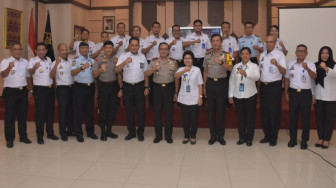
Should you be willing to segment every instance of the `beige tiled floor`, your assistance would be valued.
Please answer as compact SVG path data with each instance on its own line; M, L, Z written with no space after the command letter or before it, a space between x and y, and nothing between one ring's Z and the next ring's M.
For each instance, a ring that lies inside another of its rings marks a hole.
M183 133L182 128L175 128L173 137L174 143L170 145L163 141L158 144L153 144L154 132L153 127L146 127L144 143L136 140L124 141L127 131L125 126L116 126L113 131L119 134L119 138L115 140L110 139L106 142L85 138L85 143L78 143L73 136L68 142L45 139L45 145L38 145L36 142L35 127L33 123L28 124L28 134L33 143L28 145L19 142L17 138L12 149L6 149L3 130L3 121L0 121L0 188L20 187L29 188L118 188L247 188L308 188L336 188L336 170L316 155L308 151L303 151L296 147L291 149L287 148L288 137L285 130L280 131L278 145L274 148L257 143L263 134L261 130L256 130L254 143L252 147L236 145L238 135L236 129L228 129L225 138L227 142L227 146L222 146L217 143L211 146L207 144L209 133L209 129L199 129L197 145L182 145ZM328 150L312 147L316 140L316 131L312 130L309 148L319 153L332 163L336 165L336 145L334 140ZM99 130L97 126L95 131L99 136ZM58 130L57 123L54 130Z

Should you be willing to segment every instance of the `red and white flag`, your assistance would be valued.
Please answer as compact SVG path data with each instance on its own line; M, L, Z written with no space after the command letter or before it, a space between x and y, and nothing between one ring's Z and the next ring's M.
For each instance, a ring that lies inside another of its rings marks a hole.
M33 14L33 10L32 8L31 12L29 28L29 36L27 49L28 53L28 60L36 56L35 48L36 46L36 41L34 27Z

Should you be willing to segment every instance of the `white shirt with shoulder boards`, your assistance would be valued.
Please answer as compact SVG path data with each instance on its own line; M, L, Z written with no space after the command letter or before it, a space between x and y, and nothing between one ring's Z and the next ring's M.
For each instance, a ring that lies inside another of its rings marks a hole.
M235 65L234 66L231 73L229 81L229 98L233 98L234 97L240 99L249 98L253 96L257 93L257 90L255 82L259 80L260 76L260 73L259 66L254 63L250 62L249 60L245 66L241 62ZM241 69L245 71L247 76L246 77L240 74L239 71ZM242 83L244 85L242 90L240 87Z
M195 43L191 45L188 46L188 49L192 51L194 54L195 58L204 58L207 50L212 48L210 41L210 40L207 34L201 33L202 34L198 36L194 31L193 33L189 34L184 40L185 42L194 41L198 39L202 40L201 41L200 43Z
M143 48L147 48L149 46L155 41L158 43L150 49L147 53L146 56L148 61L149 60L153 60L151 59L156 58L160 56L158 51L160 43L165 42L167 41L162 37L160 35L158 38L153 35L149 35L151 36L146 37L145 42Z
M92 54L96 53L97 52L103 47L104 43L102 42L98 43L97 42L94 46ZM104 51L103 49L97 57L99 56L103 56L104 55Z
M116 54L115 53L115 57L119 58L123 53L126 53L126 48L128 47L130 36L126 35L123 37L119 36L121 35L117 35L113 37L112 36L111 40L113 44L114 48L116 48L119 44L121 40L123 42L122 46L120 46Z
M73 50L76 51L76 56L79 57L80 55L79 50L79 46L80 42L83 42L81 41L75 41L74 43ZM89 56L92 57L93 51L95 44L94 42L90 41L88 41L89 49Z
M284 42L278 38L276 41L276 44L275 49L279 50L279 51L283 52L283 49L281 45L280 46L280 41ZM264 42L264 51L267 51L266 42Z
M30 77L30 76L28 72L28 61L25 59L21 58L18 60L12 56L3 60L2 61L0 65L0 72L1 72L7 69L9 65L10 62L14 62L14 66L10 71L7 77L3 78L4 80L4 87L15 88L24 87L22 86L27 86L27 79L25 78Z
M168 45L174 40L176 40L176 42L176 44L171 46L169 56L170 57L176 60L182 60L183 53L184 53L182 41L185 39L182 37L178 39L177 38L177 41L174 37L171 37L167 39L166 40L168 44Z
M223 39L222 45L222 49L227 52L232 56L234 52L239 51L238 43L237 42L236 38L235 38L231 36L226 37L228 38Z
M131 52L127 52L127 53L122 54L118 61L116 65L117 66L121 64L129 57L133 58L132 59L132 62L127 65L126 64L123 68L123 81L124 81L130 84L140 82L144 80L144 73L147 69L148 64L146 58L142 53L132 54Z
M200 94L199 93L199 85L203 85L203 80L201 72L199 68L195 66L192 66L189 72L182 74L181 79L181 84L179 92L177 101L185 105L197 105ZM176 73L184 70L186 68L184 67L180 67ZM187 92L187 88L188 84L190 88L190 92Z
M36 69L34 74L32 76L34 85L39 86L51 86L53 82L49 75L52 67L52 63L50 58L48 57L47 56L45 60L41 60L38 56L35 57L30 59L29 63L28 64L28 68L31 69L35 66L35 64L39 62L40 63L40 67Z
M278 67L277 67L271 63L271 59L275 59L279 65L286 69L286 62L285 57L283 53L275 49L274 49L269 53L266 51L263 52L260 56L260 60L259 65L261 73L261 79L260 77L261 82L268 82L266 83L278 81L282 80L282 74L279 72Z
M298 64L296 60L294 60L287 63L286 73L285 78L289 79L290 83L289 87L293 89L311 89L312 87L312 80L309 75L307 71L303 68L302 63ZM314 63L310 61L305 60L303 61L307 63L309 69L314 72L316 73L316 67Z
M328 101L336 101L336 64L333 69L329 68L329 70L326 74L326 77L324 77L324 87L323 87L319 84L315 84L315 82L313 79L312 88L313 94L317 100Z
M72 75L71 74L72 60L69 59L65 60L61 58L61 62L58 65L56 71L56 77L55 75L56 85L59 86L64 85L66 86L71 85L74 83L74 79ZM56 63L56 61L54 61L52 65L52 69L55 67Z

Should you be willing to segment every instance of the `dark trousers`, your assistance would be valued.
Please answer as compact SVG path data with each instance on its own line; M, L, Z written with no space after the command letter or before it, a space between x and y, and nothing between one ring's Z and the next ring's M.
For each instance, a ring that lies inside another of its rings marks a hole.
M162 138L162 112L164 109L165 113L165 139L170 139L172 136L173 127L172 129L173 110L174 104L173 100L174 96L174 83L170 83L168 84L164 87L160 84L158 84L154 83L153 90L154 94L155 92L154 99L154 103L155 123L155 128L156 138Z
M208 123L209 125L211 138L223 138L225 133L225 114L228 95L228 83L226 78L224 79L220 79L217 81L212 80L214 79L209 78L207 79L206 88L208 104ZM216 126L216 116L218 113L218 121Z
M203 76L204 69L203 64L204 58L195 58L194 63L193 61L193 66L195 66L199 68L200 68L202 75Z
M116 114L119 104L119 100L118 96L119 86L117 82L117 81L112 82L108 83L100 81L97 81L98 87L98 97L99 121L99 125L103 130L107 127L111 128L114 122Z
M154 93L152 90L150 93L149 91L148 97L148 101L151 108L154 106L154 101L153 103L154 98L153 100ZM152 75L148 77L149 81L149 87L152 88L153 88L153 83L154 85L153 79L153 75ZM147 61L149 65L151 61L149 60L147 60Z
M198 113L199 109L198 105L187 105L181 104L182 113L183 121L184 138L188 138L195 139L198 127Z
M257 96L257 94L249 98L240 99L236 98L233 98L236 109L238 120L238 128L239 138L248 141L252 141L254 136L255 125L256 115L255 117L256 112Z
M137 121L138 127L137 134L143 136L145 123L145 97L144 92L145 88L144 85L144 81L143 81L133 85L124 82L123 85L123 95L125 102L126 111L127 123L129 134L135 135L136 133L134 107L136 108L137 116Z
M265 135L265 138L269 140L270 141L277 141L279 129L281 124L281 109L282 85L282 81L274 81L276 82L268 83L266 86L265 83L261 83L260 88L260 102L261 114L263 131Z
M61 136L65 136L68 134L73 133L73 108L72 89L72 85L68 85L70 86L57 86L56 91L56 95L58 103L59 126L59 131Z
M289 128L290 134L290 139L292 140L296 140L297 138L297 129L298 119L299 113L301 113L302 127L302 133L301 138L302 142L307 142L309 139L310 123L310 119L312 100L312 93L310 89L308 90L302 90L301 92L297 92L297 91L293 89L289 89L289 102L290 124Z
M74 129L76 136L81 136L83 135L82 124L83 118L85 118L85 125L87 134L91 134L94 133L93 108L94 110L94 84L90 84L90 86L86 85L88 84L83 84L75 82L74 86L73 87L73 114Z
M332 136L335 121L336 111L336 101L328 101L316 100L315 109L316 117L316 121L318 136L320 140L330 141Z
M15 116L17 116L18 124L18 128L20 139L28 138L27 137L26 129L27 125L26 123L27 115L28 100L27 95L28 95L27 88L28 87L23 87L22 89L10 88L6 87L3 91L2 96L4 102L5 110L4 128L5 134L5 138L7 142L12 141L15 139Z
M54 115L54 106L55 98L54 89L53 87L43 86L34 86L35 111L35 118L36 130L37 138L43 138L44 132L44 124L46 124L46 131L48 136L50 135L54 135L53 125Z

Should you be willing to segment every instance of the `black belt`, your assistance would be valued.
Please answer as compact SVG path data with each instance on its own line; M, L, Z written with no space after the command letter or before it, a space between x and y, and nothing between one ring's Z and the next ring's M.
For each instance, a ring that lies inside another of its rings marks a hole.
M93 86L93 83L82 83L76 82L73 84L83 86L89 86L87 87Z
M154 81L154 85L156 85L162 87L166 87L174 83L175 82L165 83L155 83Z
M52 88L52 85L48 86L43 86L35 85L34 88Z
M290 91L294 91L299 93L302 92L309 92L312 90L310 89L299 89L289 88Z
M73 84L69 85L57 85L57 87L70 87L71 89L72 85Z
M99 82L103 85L112 85L118 81L116 80L115 81L107 82L101 81Z
M260 82L265 85L266 85L266 86L275 84L283 81L281 80L277 81L271 82Z
M16 88L6 87L3 89L17 90L22 90L27 88L27 86L23 86Z
M204 58L195 58L196 61L200 61L205 59Z
M218 81L226 80L227 78L228 77L222 78L213 78L209 77L206 79L217 82Z
M143 84L144 82L145 81L141 81L136 83L128 83L124 81L123 83L124 85L135 86L140 85L138 84Z

